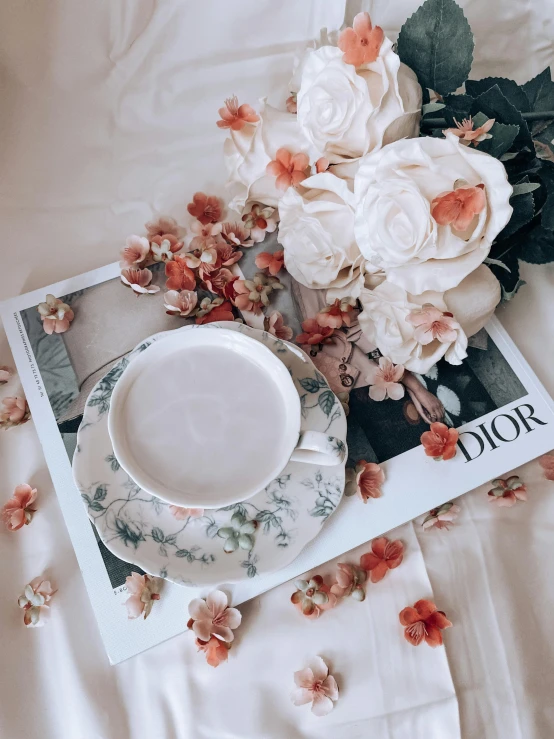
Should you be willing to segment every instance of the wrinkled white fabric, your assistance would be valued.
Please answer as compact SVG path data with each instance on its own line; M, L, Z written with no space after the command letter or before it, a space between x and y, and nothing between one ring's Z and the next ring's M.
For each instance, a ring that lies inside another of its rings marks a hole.
M213 670L197 655L191 634L184 634L114 668L109 666L32 423L0 434L0 480L3 499L23 480L39 488L38 513L30 526L16 533L0 532L0 641L2 652L0 687L0 736L10 739L235 739L330 737L401 739L544 739L553 735L551 610L554 594L551 566L551 530L554 524L554 484L543 481L536 462L519 471L529 486L529 503L498 510L480 490L461 498L460 524L449 533L414 534L411 524L394 533L407 544L406 562L369 590L365 603L349 601L316 622L305 621L288 602L293 587L288 583L247 604L229 663ZM113 261L125 239L157 210L182 218L195 189L223 193L223 133L216 128L217 110L230 93L252 104L269 92L273 106L285 102L294 53L323 26L339 26L345 3L244 0L177 3L136 0L101 4L52 0L42 3L4 3L0 8L3 104L0 114L0 214L3 233L1 299ZM476 36L475 77L499 74L525 81L552 61L551 3L464 0L463 4ZM523 274L531 284L499 315L550 391L554 393L554 334L549 307L552 268L527 268ZM332 714L320 719L289 701L294 675L315 653L326 658L339 685L341 695ZM456 625L445 633L446 649L413 648L403 640L397 611L421 597L434 598ZM24 584L43 571L58 585L50 621L43 629L25 630L16 601ZM419 0L378 1L364 6L392 39ZM0 340L0 364L12 364L3 334ZM342 561L357 561L364 547Z

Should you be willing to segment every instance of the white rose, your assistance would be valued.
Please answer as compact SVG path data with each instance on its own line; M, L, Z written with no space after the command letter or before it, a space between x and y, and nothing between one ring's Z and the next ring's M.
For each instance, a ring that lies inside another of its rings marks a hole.
M284 249L284 260L287 271L299 282L309 288L318 289L329 288L340 291L341 296L357 297L363 284L364 260L358 249L354 237L354 196L345 182L327 171L305 179L299 191L289 187L279 203L280 220L278 239Z
M376 61L357 68L343 61L343 51L329 45L315 50L308 50L300 66L301 83L297 97L298 121L302 130L313 145L318 155L325 156L332 164L364 155L402 137L418 135L421 103L421 89L412 70L404 65L393 51L391 42L385 38Z
M359 323L368 340L396 364L401 364L411 371L425 373L442 357L452 364L460 364L467 355L467 337L481 329L491 317L500 298L500 285L490 270L482 265L454 288L443 294L431 291L415 296L408 293L401 287L386 280L373 290L362 289L360 300L364 309L359 316ZM407 319L426 305L432 305L440 311L453 314L453 319L449 318L450 330L446 340L432 339L418 340L417 328Z
M232 198L229 207L241 213L248 201L261 203L275 208L283 195L283 191L276 188L276 177L266 173L266 168L270 161L274 160L278 149L286 148L293 154L308 151L309 145L301 131L296 117L285 111L280 111L268 105L262 99L262 108L259 115L260 119L258 123L248 123L239 131L229 130L230 138L226 139L224 146L224 157L229 176L227 185L230 189Z
M512 211L509 201L512 190L502 163L486 153L462 145L457 137L448 133L445 139L428 137L398 141L363 158L356 174L354 188L358 201L356 212L355 233L360 250L371 263L385 270L388 280L414 295L430 290L443 292L457 285L487 257L493 240L510 219ZM433 199L459 188L474 188L479 185L484 186L485 204L465 231L456 231L452 225L439 225L431 214Z

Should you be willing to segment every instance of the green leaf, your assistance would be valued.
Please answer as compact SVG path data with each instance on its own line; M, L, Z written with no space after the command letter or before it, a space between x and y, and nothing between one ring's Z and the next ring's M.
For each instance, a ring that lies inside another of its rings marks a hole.
M542 161L538 174L546 187L547 197L542 208L541 219L541 224L545 229L554 230L554 164L548 161Z
M104 508L99 501L92 501L89 506L90 509L96 512L100 512L104 510Z
M299 380L299 381L303 389L310 393L314 393L318 392L322 385L318 379L310 378L303 378Z
M499 260L493 259L489 265L490 269L500 282L502 294L502 300L507 301L511 299L525 283L520 277L519 272L519 262L515 248L504 254ZM498 266L502 263L502 267Z
M90 507L92 501L89 495L85 493L82 493L81 496L84 502Z
M521 86L529 101L531 111L538 112L544 112L554 109L554 84L551 79L550 67L547 67L544 71Z
M190 554L188 550L183 549L179 549L175 551L175 556L179 558L187 558Z
M164 542L165 537L163 531L158 527L153 527L151 533L153 540L160 544Z
M479 142L478 149L495 157L500 158L511 147L519 132L519 127L516 125L506 125L501 123L495 122L489 132L492 138ZM473 120L475 128L483 125L490 118L481 112L478 112L473 116Z
M528 98L523 89L514 81L510 79L499 77L488 77L481 80L467 80L465 85L466 91L469 95L475 98L485 92L496 84L506 99L520 112L530 112L530 106Z
M452 0L426 0L401 28L398 40L398 54L401 60L415 72L422 87L431 89L442 95L453 92L464 83L470 72L473 56L474 41L472 32L461 8Z
M335 403L335 395L331 390L327 390L320 395L318 399L318 403L320 407L327 417L329 415Z
M554 261L554 231L549 230L539 225L528 234L521 248L520 259L526 262L534 264L542 264L549 263Z
M519 126L519 131L516 138L516 142L521 148L526 147L531 151L534 150L528 127L521 114L509 101L503 94L498 85L494 85L475 99L472 108L472 115L482 111L489 118L494 118L499 123ZM489 132L494 136L492 130Z
M528 182L522 182L514 185L512 195L511 197L515 197L519 195L529 193L539 188L540 187L539 183L526 181Z
M446 107L443 113L449 127L455 127L456 122L461 122L469 117L473 102L473 98L468 95L462 94L457 95L448 95L444 97L444 102L446 103Z
M534 200L531 192L526 193L510 198L510 204L513 208L513 212L509 222L498 236L498 240L502 240L511 236L528 223L530 222L535 214Z
M432 102L434 103L427 103L422 106L422 115L424 116L428 114L438 112L446 107L444 103Z
M99 501L101 501L105 499L107 494L107 486L104 484L98 486L94 494L94 500Z

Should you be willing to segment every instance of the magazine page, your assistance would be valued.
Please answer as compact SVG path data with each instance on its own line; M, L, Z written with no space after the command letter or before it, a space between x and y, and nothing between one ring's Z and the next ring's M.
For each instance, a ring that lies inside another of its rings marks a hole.
M364 507L357 498L344 498L336 513L324 525L321 533L290 565L270 575L257 576L253 568L245 581L227 587L237 605L419 515L551 449L554 445L552 402L496 320L472 340L466 362L457 368L441 361L424 376L416 376L402 401L374 401L369 397L366 371L377 355L356 327L339 332L333 343L311 351L313 361L349 410L348 425L349 466L362 459L381 463L387 480L384 496ZM124 606L126 577L139 568L115 556L99 537L87 514L91 505L102 508L102 498L84 501L73 481L71 463L85 403L95 385L98 403L103 403L101 386L96 386L112 366L148 336L184 325L184 320L165 313L162 293L138 297L121 283L117 263L2 303L0 311L66 522L110 661L116 663L186 630L186 605L198 591L164 582L164 596L148 620L128 621ZM270 310L279 310L296 336L303 320L314 315L324 304L324 294L307 290L283 273L279 275L286 288L273 294ZM443 413L447 423L460 429L459 453L446 467L423 455L419 440L432 412ZM76 316L70 332L46 335L36 307L49 292L69 303ZM239 265L248 278L255 274L255 249L249 249ZM263 318L245 313L241 318L255 327L263 328ZM154 283L164 286L163 268L154 268ZM133 559L133 534L126 531L129 559ZM280 247L269 239L262 248L271 251Z

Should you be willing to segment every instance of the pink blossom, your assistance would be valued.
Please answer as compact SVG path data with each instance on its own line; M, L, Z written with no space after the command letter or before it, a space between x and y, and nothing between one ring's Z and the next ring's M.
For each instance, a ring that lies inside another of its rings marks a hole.
M4 384L7 383L12 375L12 371L9 367L5 366L0 366L0 384Z
M215 196L209 196L202 192L196 192L193 196L192 202L187 205L187 209L190 215L197 219L204 225L211 223L215 223L220 220L222 212L222 207L220 199Z
M462 232L469 228L474 216L482 212L486 206L486 198L484 185L480 184L475 187L459 188L436 197L431 204L431 215L439 225L451 225L456 230Z
M189 604L189 614L192 620L192 628L197 638L205 642L209 641L212 635L225 642L232 642L234 638L233 630L239 627L242 617L240 612L236 609L228 606L228 599L225 593L219 590L214 590L205 599L195 598Z
M189 508L170 505L169 510L174 517L178 520L184 520L188 518L198 518L204 515L204 508Z
M52 597L57 591L53 589L50 582L41 577L37 577L30 582L25 588L23 594L19 597L18 602L19 607L24 610L24 624L28 627L39 627L43 625L45 618L49 613L49 603Z
M256 266L261 269L268 269L269 274L273 276L277 275L284 266L284 250L279 250L273 253L261 252L256 255L255 262Z
M286 341L290 341L293 336L293 332L291 328L285 325L283 315L278 311L273 311L269 316L264 317L264 329L269 333L273 335L277 338Z
M30 417L30 413L28 405L25 398L19 397L7 397L2 400L3 409L0 413L0 425L2 425L6 428L13 426L20 425L28 421Z
M157 292L160 290L159 286L151 285L152 278L153 276L151 271L146 268L141 269L137 268L127 268L122 270L121 275L121 280L125 285L130 286L137 295L142 294L152 294Z
M294 680L297 687L290 696L295 706L312 703L311 709L313 714L317 716L324 716L332 710L339 696L338 686L334 677L330 674L327 666L321 657L317 656L311 662L310 666L294 673Z
M173 255L181 250L183 246L183 242L177 239L177 237L171 234L163 234L165 235L154 236L151 241L150 247L151 247L152 256L155 262L165 262L173 260Z
M356 15L353 22L353 28L346 28L340 34L338 42L339 49L344 52L343 61L347 64L351 64L356 67L373 62L378 58L381 46L384 39L384 32L379 26L373 27L368 12L363 12Z
M235 223L227 222L222 224L221 236L227 243L236 247L240 246L245 247L251 247L253 243L251 238L250 231L241 223L233 222Z
M349 496L357 494L365 504L371 498L378 498L382 496L381 486L385 479L384 472L378 464L361 460L356 465L355 469L347 468L346 473L346 481L345 494Z
M267 165L266 170L267 174L272 175L276 177L276 187L281 190L285 190L291 186L295 187L308 177L306 171L309 165L309 159L307 155L303 153L293 154L285 148L280 148L276 154L276 158Z
M466 145L473 144L476 148L481 141L492 138L492 135L488 133L496 121L494 118L488 120L482 125L475 129L473 119L470 117L460 123L455 119L456 128L452 128L446 129L443 133L449 132L459 137L462 143Z
M404 395L404 387L400 382L404 374L404 369L403 365L394 365L391 360L386 357L381 357L378 364L372 363L367 373L366 377L370 386L369 391L369 397L375 401L384 401L387 397L393 400L400 400Z
M443 312L431 304L427 303L420 309L413 309L406 318L406 321L415 327L414 337L417 342L423 345L430 344L432 341L437 340L442 343L451 344L457 340L458 333L461 329L460 325L455 319L451 313Z
M336 583L331 588L331 593L335 594L338 598L352 596L355 600L362 601L365 599L365 592L363 586L367 579L367 574L365 570L358 566L347 563L337 563Z
M356 300L349 297L344 297L341 299L337 299L331 304L324 307L316 316L317 323L321 326L336 329L341 328L343 325L349 327L352 325L352 321L357 315L355 310Z
M145 620L148 616L152 609L154 601L160 599L159 591L162 579L141 574L134 572L126 578L126 586L130 596L125 603L127 610L129 619L133 619L137 618L142 614Z
M227 301L223 301L223 298L219 297L211 301L210 298L205 298L201 301L195 323L201 325L213 322L226 321L234 321L234 316L231 304Z
M17 530L30 523L32 519L32 514L37 510L31 505L35 502L37 495L37 490L31 487L27 484L20 484L15 488L13 496L7 502L1 510L1 516L8 530L13 531Z
M522 482L518 476L511 476L505 479L498 478L492 481L493 487L488 493L491 502L495 502L499 507L513 507L518 501L527 502L527 490L526 485Z
M61 300L51 294L47 294L45 302L39 303L37 308L42 320L44 331L50 335L55 332L59 334L67 331L74 316L74 314L70 307Z
M236 279L237 279L229 269L223 267L207 273L203 275L203 282L206 288L211 292L217 295L223 295L226 297L235 297L234 289L227 287L233 284Z
M145 263L149 255L150 249L150 244L148 238L132 235L128 237L127 236L126 245L121 253L120 267L124 269L128 267L140 267Z
M255 123L259 121L259 117L251 106L247 104L243 104L239 106L237 97L233 96L225 100L225 107L219 108L219 113L221 120L217 121L217 127L225 129L230 129L236 131L240 130L248 123Z
M220 223L212 223L202 224L199 220L195 220L191 225L191 230L194 235L189 246L190 251L197 250L202 251L216 246L216 244L220 242L220 236L224 225Z
M452 502L448 502L436 508L432 509L422 522L422 528L425 530L429 530L432 528L448 530L453 521L456 519L460 511L460 507Z
M242 220L246 229L249 230L253 243L261 243L265 238L267 233L272 233L276 230L278 222L278 213L277 209L271 207L267 207L257 204L253 204L250 211L242 216Z
M161 236L165 234L171 234L178 237L180 233L180 229L175 219L167 216L160 216L146 223L145 226L147 233L147 238L149 242L154 236Z
M198 298L196 292L189 290L183 290L179 292L175 290L172 290L165 293L164 298L164 306L168 314L178 315L182 317L185 317L190 315L196 307Z
M206 654L206 660L209 665L213 667L216 667L223 662L228 660L228 653L231 647L231 645L225 642L222 642L214 636L212 636L209 641L206 642L199 639L194 640L199 650Z
M334 332L333 328L321 326L316 318L309 318L302 322L301 327L302 325L303 332L296 337L296 343L301 344L315 345L324 343L329 341Z

